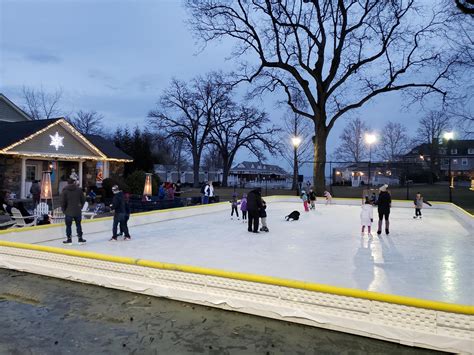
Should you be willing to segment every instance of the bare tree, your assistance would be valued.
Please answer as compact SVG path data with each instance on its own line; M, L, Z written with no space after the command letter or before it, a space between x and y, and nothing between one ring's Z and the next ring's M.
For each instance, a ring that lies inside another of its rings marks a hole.
M462 12L466 14L470 14L473 15L474 13L474 0L454 0L455 3L458 9Z
M90 134L101 135L103 132L103 124L102 124L104 117L103 115L95 111L87 111L79 110L73 117L68 120L77 128L75 129L79 130L82 134Z
M339 138L340 138L341 144L336 149L334 154L335 158L341 161L351 161L358 162L362 161L368 157L367 145L364 140L365 134L369 132L369 127L358 117L349 120Z
M312 128L309 121L294 112L290 111L284 118L284 124L283 131L280 137L282 142L284 142L280 151L281 156L283 157L293 171L292 190L296 190L298 181L297 182L298 174L302 162L309 160L311 160L313 145L311 137L312 137ZM295 149L291 139L294 137L299 137L301 141L300 145Z
M51 93L46 92L42 87L38 89L22 86L22 94L24 102L22 109L34 120L54 118L61 116L62 112L59 106L63 93L61 89L59 89Z
M237 107L230 101L228 105L217 107L213 116L213 127L210 133L209 142L217 147L221 157L223 166L223 177L222 186L227 186L228 176L237 152L243 148L247 149L260 160L264 160L266 151L273 154L277 151L278 144L274 136L280 131L277 127L268 125L269 121L267 113L249 105L244 105Z
M410 90L420 98L432 93L446 94L439 87L440 82L447 77L448 63L441 67L440 48L443 44L433 40L442 29L445 12L432 6L417 7L414 0L396 0L390 1L368 0L337 1L331 0L288 0L284 1L254 0L186 0L186 5L191 15L190 23L199 37L206 43L228 37L237 42L233 56L241 59L241 81L257 82L259 86L255 93L282 88L292 110L314 122L314 184L319 192L325 185L326 144L328 135L338 119L350 111L361 107L380 94L402 90ZM296 104L293 95L295 89L303 94L307 110ZM257 57L257 65L247 61L252 55Z
M217 106L221 105L228 101L231 88L223 79L221 74L215 73L211 73L204 77L198 77L192 80L190 84L174 79L169 87L163 94L158 103L158 108L149 112L150 123L160 132L166 133L167 137L178 137L184 140L191 153L193 166L194 180L194 186L199 187L199 169L203 150L208 141L208 139L213 123L213 113Z
M451 123L451 119L445 112L439 111L431 111L419 121L419 127L417 131L418 137L421 141L429 145L430 155L430 169L432 173L430 176L430 183L433 183L433 174L439 174L439 143L442 136L445 131L449 130Z
M382 160L393 161L399 159L402 155L407 153L411 149L412 145L412 141L408 135L408 131L406 127L399 123L392 122L388 122L384 127L381 134L380 138L380 142L378 150L378 155Z

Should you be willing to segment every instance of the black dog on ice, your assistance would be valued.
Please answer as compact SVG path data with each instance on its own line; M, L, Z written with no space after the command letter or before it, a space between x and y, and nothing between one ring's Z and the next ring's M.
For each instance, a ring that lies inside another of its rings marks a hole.
M294 220L299 220L300 212L296 211L294 211L289 214L290 215L285 216L287 222L288 221L291 219Z

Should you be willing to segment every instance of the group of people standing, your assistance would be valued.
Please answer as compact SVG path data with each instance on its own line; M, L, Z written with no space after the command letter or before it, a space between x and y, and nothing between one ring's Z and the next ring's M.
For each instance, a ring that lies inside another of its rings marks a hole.
M73 179L69 179L68 183L61 193L61 207L65 216L66 234L66 240L62 242L68 245L72 244L72 223L75 223L78 240L79 245L87 242L83 237L82 224L82 209L86 201L85 195L82 190ZM117 185L113 185L112 190L114 196L110 207L114 212L111 241L117 241L117 236L124 234L124 240L130 240L131 238L128 228L128 222L130 215L130 206L127 198ZM118 227L120 227L120 233L118 233Z
M370 197L365 195L364 199L364 203L362 204L360 216L361 222L361 235L363 236L365 233L365 227L367 227L368 236L372 236L371 231L373 220L373 206L377 205L378 213L378 226L377 233L379 236L382 232L383 221L385 220L385 232L388 236L389 232L389 224L390 226L389 218L391 206L391 202L392 202L390 193L388 190L388 185L385 184L379 188L379 194L377 198L374 192Z

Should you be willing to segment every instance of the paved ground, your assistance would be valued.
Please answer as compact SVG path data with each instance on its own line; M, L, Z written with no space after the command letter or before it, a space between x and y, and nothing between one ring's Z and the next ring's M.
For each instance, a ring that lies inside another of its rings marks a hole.
M403 346L331 331L205 307L56 279L0 269L0 354L188 354L433 354L437 352Z

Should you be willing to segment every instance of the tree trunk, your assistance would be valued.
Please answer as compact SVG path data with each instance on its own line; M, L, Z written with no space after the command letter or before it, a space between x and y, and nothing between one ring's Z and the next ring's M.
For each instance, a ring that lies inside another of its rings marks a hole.
M326 153L326 147L328 131L325 127L320 127L315 124L315 136L314 149L313 182L314 188L317 194L321 195L325 190L325 175Z
M222 187L227 187L228 185L228 177L230 169L228 162L224 161L223 164L223 172Z
M200 186L199 175L200 162L200 158L197 153L193 153L193 186L196 188Z

